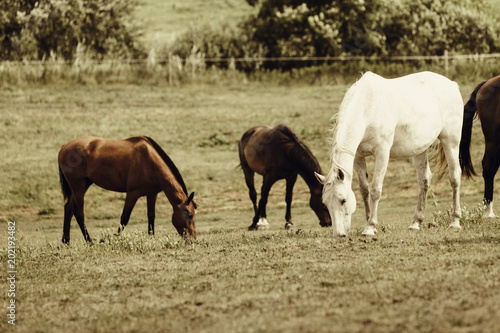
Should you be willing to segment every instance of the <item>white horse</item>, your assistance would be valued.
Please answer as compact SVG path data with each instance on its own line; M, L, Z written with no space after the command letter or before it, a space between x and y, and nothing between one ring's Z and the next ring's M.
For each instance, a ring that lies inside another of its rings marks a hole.
M351 188L354 169L357 174L361 193L364 201L367 223L362 235L374 235L377 231L377 210L382 191L383 181L390 157L412 157L417 174L419 188L417 206L409 229L418 230L423 219L427 193L431 180L431 173L428 161L428 149L438 137L440 141L441 166L448 164L450 181L453 191L453 213L450 227L460 229L460 220L461 214L459 193L461 170L459 164L459 146L463 117L463 102L457 84L443 76L430 72L417 73L394 79L386 79L368 71L348 90L341 105L334 134L331 155L331 167L327 177L317 174L318 179L324 184L323 201L331 215L334 236L345 236L349 233L352 215L356 207L356 199ZM369 184L365 156L375 156L375 168L371 188Z

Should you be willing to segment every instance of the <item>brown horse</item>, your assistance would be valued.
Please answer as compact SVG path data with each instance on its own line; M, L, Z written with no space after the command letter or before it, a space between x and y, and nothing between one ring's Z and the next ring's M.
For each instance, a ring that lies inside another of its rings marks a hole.
M279 125L274 128L259 126L251 128L244 133L239 142L239 157L249 191L250 198L253 204L255 215L249 230L262 229L268 228L268 223L266 219L266 206L270 189L275 182L281 179L286 179L286 230L293 225L291 218L291 207L293 188L298 175L301 175L309 187L311 195L310 206L319 218L321 226L331 226L331 221L329 213L321 198L323 187L315 176L315 172L322 172L319 163L305 144L300 141L292 130L284 125ZM256 203L257 196L254 184L254 172L264 176L261 192L261 198L257 207Z
M70 240L70 222L73 215L76 219L86 241L92 242L84 223L84 195L90 185L94 184L108 190L127 193L121 219L120 232L127 224L134 206L140 197L147 196L148 228L149 234L154 234L155 205L158 193L163 190L173 208L172 223L180 235L188 234L196 239L194 192L188 196L185 184L178 170L170 158L155 141L148 137L139 136L121 140L115 140L93 137L82 137L69 142L61 148L58 158L60 179L63 195L66 200L64 212L64 224L62 241L67 244Z
M485 139L485 150L482 162L483 169L484 189L484 202L486 206L485 217L495 217L493 210L493 197L494 177L500 165L500 75L481 83L473 91L468 102L464 108L464 119L462 133L462 139L460 145L460 162L463 172L469 178L476 174L471 161L470 148L473 121L477 114L481 122L482 129Z

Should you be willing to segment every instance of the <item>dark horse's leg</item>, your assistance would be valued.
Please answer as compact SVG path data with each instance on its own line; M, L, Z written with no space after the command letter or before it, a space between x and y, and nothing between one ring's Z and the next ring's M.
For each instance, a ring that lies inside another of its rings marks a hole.
M249 228L249 230L264 229L268 228L268 223L266 219L267 214L266 213L266 207L269 194L271 187L277 181L273 177L266 175L263 178L263 184L261 190L261 196L255 217L254 217L252 225Z
M136 193L132 192L128 192L125 199L125 203L121 217L120 226L118 229L118 233L120 233L125 227L128 223L131 213L136 203L140 196Z
M155 195L151 195L147 196L147 205L148 225L148 234L153 235L154 235L154 230L155 210L155 206L157 198L157 194L153 194Z
M486 206L485 217L495 217L492 207L493 195L494 183L494 179L497 171L500 165L500 143L487 141L485 144L485 153L482 162L483 169L484 189L484 202Z
M291 220L291 207L293 195L293 189L297 179L297 174L292 175L286 179L286 198L285 196L286 204L286 211L285 218L286 222L285 225L285 229L290 229L293 225L292 221Z
M249 228L249 230L253 230L256 229L256 224L259 218L258 214L257 203L256 205L257 198L257 194L255 189L254 180L254 176L255 172L251 169L246 164L242 163L242 168L244 173L245 179L246 184L249 190L249 195L253 205L254 211L254 216L252 225Z

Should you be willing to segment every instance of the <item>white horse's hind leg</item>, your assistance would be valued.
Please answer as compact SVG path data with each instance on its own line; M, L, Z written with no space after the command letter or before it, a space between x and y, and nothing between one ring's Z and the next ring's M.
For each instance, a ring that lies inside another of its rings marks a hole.
M419 230L422 222L424 218L425 207L426 203L428 190L430 186L432 174L429 167L428 158L428 150L418 155L413 157L413 162L417 172L418 188L418 200L416 209L413 218L413 220L408 229L413 230Z
M456 229L461 229L460 222L461 214L460 199L461 169L459 165L458 154L458 147L459 137L455 144L451 145L447 141L440 138L441 143L445 154L448 165L449 171L449 178L453 193L453 210L452 219L451 223L449 227Z

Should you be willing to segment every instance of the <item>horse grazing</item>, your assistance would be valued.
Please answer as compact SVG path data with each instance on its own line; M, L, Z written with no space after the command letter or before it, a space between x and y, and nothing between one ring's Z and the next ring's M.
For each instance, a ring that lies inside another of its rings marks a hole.
M331 167L328 176L316 175L324 184L323 201L328 208L331 216L334 236L345 236L349 233L352 215L356 207L356 199L351 188L354 168L358 177L361 194L364 201L367 224L362 235L372 235L376 234L378 204L381 197L383 182L390 157L412 157L417 174L419 188L417 206L409 229L418 230L424 216L427 193L431 180L431 173L428 160L428 149L436 139L440 139L440 163L443 168L448 164L450 181L453 191L453 210L451 228L461 228L459 223L461 215L459 192L461 174L458 157L463 103L457 84L440 75L430 72L418 73L394 79L387 79L367 71L347 92L341 104L335 129L331 154ZM375 156L375 167L371 187L369 184L365 156Z
M244 133L239 142L239 152L240 164L243 170L246 183L249 189L249 194L253 204L255 215L249 230L264 229L269 227L266 217L266 206L270 189L275 182L281 179L286 179L286 199L285 230L293 225L291 218L291 205L294 185L299 174L304 179L310 190L310 206L319 218L321 226L331 226L331 221L327 209L323 204L321 198L323 186L316 180L314 172L322 172L319 163L305 144L300 141L292 130L284 125L279 125L274 128L263 126L252 127ZM256 203L257 196L254 184L254 172L263 176L263 182L261 192L261 198L257 207Z
M193 199L194 193L188 196L185 184L178 170L170 158L154 140L148 137L139 136L121 140L115 140L93 137L84 137L72 140L62 147L58 157L60 181L64 197L66 201L64 211L64 224L62 242L68 244L70 240L70 222L73 215L76 219L86 241L92 242L84 223L84 195L90 185L94 184L108 190L127 193L121 219L120 232L127 224L134 206L140 197L147 196L148 228L149 234L154 234L155 205L158 193L163 190L173 208L172 223L180 235L188 234L196 239L195 214L196 205Z
M500 164L500 75L479 84L472 93L469 100L464 108L462 139L460 146L460 161L463 172L469 178L476 174L471 160L470 149L473 119L478 115L481 122L481 125L485 140L485 150L482 162L483 169L484 189L484 203L486 206L484 217L495 217L493 210L493 197L494 179Z

